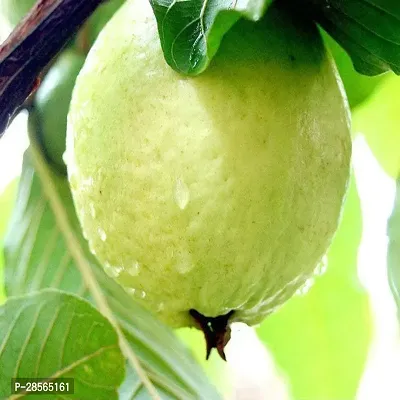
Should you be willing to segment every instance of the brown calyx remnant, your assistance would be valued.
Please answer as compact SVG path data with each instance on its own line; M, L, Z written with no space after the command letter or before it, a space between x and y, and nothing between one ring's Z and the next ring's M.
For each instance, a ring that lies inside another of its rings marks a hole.
M225 346L229 342L231 335L231 330L229 324L229 318L233 315L234 311L233 310L226 314L221 316L215 317L207 317L192 308L189 312L195 321L198 328L202 330L205 336L207 352L206 353L206 359L208 360L212 349L216 348L221 358L226 362L226 357L224 351Z

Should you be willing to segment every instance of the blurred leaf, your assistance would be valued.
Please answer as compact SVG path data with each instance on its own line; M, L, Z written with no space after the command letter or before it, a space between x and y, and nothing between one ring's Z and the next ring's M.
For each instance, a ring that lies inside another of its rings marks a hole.
M353 108L362 102L371 95L379 83L389 75L387 74L383 74L376 76L366 76L359 73L354 69L353 62L349 56L340 46L340 45L324 32L322 32L325 44L330 50L333 56L343 83L346 92L350 107Z
M46 288L57 288L68 291L98 302L99 295L105 309L110 311L113 318L117 320L124 337L133 351L131 357L140 359L141 367L137 375L141 375L138 397L148 398L146 379L156 388L158 395L164 398L186 399L190 398L215 399L220 398L205 377L203 372L184 346L171 331L131 298L114 280L109 278L90 253L81 232L75 213L67 180L55 174L46 164L43 157L39 152L37 145L34 141L25 156L16 205L8 234L6 239L5 252L6 267L5 271L6 291L9 296L15 296Z
M241 16L254 21L259 20L273 0L221 0L217 1L189 0L150 0L157 20L162 49L167 63L178 72L191 75L197 75L205 70L218 49L223 36Z
M92 15L87 22L87 33L88 35L87 40L91 46L94 42L101 31L114 14L124 2L126 0L107 0L109 1L104 1Z
M399 317L400 315L400 180L397 180L396 187L396 195L392 213L388 221L388 231L387 231L389 240L388 247L388 253L387 258L389 283L399 310Z
M389 76L363 104L356 108L353 114L352 128L354 133L362 133L365 137L369 146L385 171L391 176L395 178L399 175L400 169L400 77L393 76Z
M76 398L78 395L80 400L105 400L118 399L117 390L124 378L124 359L119 347L119 340L117 334L108 320L87 302L67 293L53 290L46 290L36 294L9 299L0 309L0 370L2 371L0 383L0 397L5 398L9 395L11 378L74 378L74 395L63 395L64 399ZM46 399L55 398L53 394Z
M4 288L3 282L4 280L3 274L4 276L4 257L2 252L0 252L0 305L4 302L6 298ZM2 246L2 244L0 241L0 246Z
M16 196L18 184L18 178L9 183L8 185L0 195L0 242L3 240L8 224L14 204Z
M352 176L341 223L328 254L328 268L325 274L316 278L315 283L306 295L293 297L278 311L268 317L258 330L259 337L267 346L290 382L292 394L294 399L322 400L354 399L364 369L371 338L371 318L368 296L357 281L357 254L361 236L362 226L360 206L356 186Z
M9 23L13 29L18 23L29 11L33 6L37 0L0 0L0 13L3 18Z
M303 6L307 13L317 22L348 52L352 59L356 70L363 74L373 76L391 70L398 74L400 73L400 2L396 0L353 0L349 1L339 0L303 0Z
M84 63L86 57L80 52L72 48L63 51L52 64L47 72L35 94L33 101L33 105L29 113L28 125L29 129L37 133L47 159L62 174L66 174L66 166L63 160L63 156L66 146L67 117L73 89L75 84L76 78Z
M3 239L14 204L17 188L18 182L17 178L8 185L0 195L0 304L4 303L5 297L4 288L3 281L4 283L3 274L3 266L4 264L2 248L3 248Z

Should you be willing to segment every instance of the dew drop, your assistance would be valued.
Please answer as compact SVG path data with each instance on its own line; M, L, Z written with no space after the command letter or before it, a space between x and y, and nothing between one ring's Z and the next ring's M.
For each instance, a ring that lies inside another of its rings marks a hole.
M116 266L110 265L107 261L104 265L104 269L106 274L110 277L113 278L117 278L121 273L123 269L124 268L120 266Z
M302 295L302 296L308 293L311 288L312 287L314 283L314 279L312 278L310 278L305 281L305 283L294 293L297 295Z
M190 194L189 189L184 180L180 178L176 180L174 191L174 198L176 203L181 210L185 209L190 199Z
M92 187L94 182L93 177L90 176L90 177L83 179L82 178L81 184L82 186L87 187Z
M125 288L125 291L131 295L135 296L136 298L143 299L146 297L146 292L145 292L142 290L134 288Z
M91 241L89 241L89 249L91 253L91 254L96 255L96 252L93 246L93 242ZM86 239L88 238L86 237L85 237Z
M315 275L319 276L323 275L326 271L328 266L328 257L325 255L315 269L314 272Z
M181 274L185 274L189 272L193 269L193 265L190 261L186 260L179 260L176 264L176 270Z
M156 311L158 312L162 312L165 308L165 304L162 302L160 302L157 307Z
M127 271L131 276L137 276L139 273L140 269L140 265L138 261L134 261L134 262L131 267L128 268Z
M97 231L100 237L100 238L103 242L106 241L107 237L107 235L105 231L103 229L99 228L98 227Z
M94 218L96 217L96 211L94 207L94 204L92 203L90 203L89 206L90 213L93 219Z

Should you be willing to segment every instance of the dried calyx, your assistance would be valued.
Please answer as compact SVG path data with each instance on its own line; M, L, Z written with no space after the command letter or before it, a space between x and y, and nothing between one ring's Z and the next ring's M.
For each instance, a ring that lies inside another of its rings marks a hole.
M221 358L226 362L226 357L224 351L225 347L229 341L231 336L231 330L229 324L230 317L234 314L233 310L226 314L216 317L207 317L192 308L189 312L195 321L198 328L202 330L204 334L206 342L206 359L208 360L212 349L216 348Z

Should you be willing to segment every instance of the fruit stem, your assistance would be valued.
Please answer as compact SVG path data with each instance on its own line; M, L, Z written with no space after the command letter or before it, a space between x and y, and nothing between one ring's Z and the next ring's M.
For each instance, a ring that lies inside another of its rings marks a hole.
M52 59L62 48L69 39L104 0L39 0L29 13L14 30L8 38L0 47L0 138L14 116L24 103L27 98L37 84L40 73Z
M226 362L226 357L224 351L225 347L229 341L231 336L231 330L229 324L230 317L234 314L233 310L226 314L216 317L207 317L192 308L189 312L194 319L198 328L202 330L204 334L206 342L206 359L208 360L212 349L216 348L221 358Z

